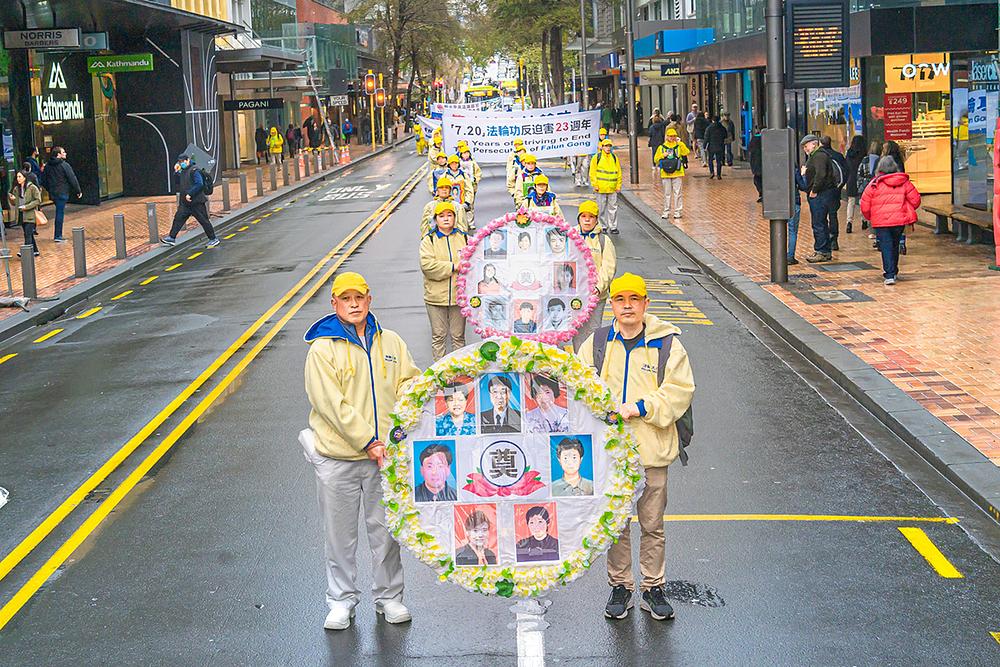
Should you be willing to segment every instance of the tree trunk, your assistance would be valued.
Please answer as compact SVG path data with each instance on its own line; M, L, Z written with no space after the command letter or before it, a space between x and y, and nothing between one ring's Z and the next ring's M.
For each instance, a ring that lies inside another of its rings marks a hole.
M416 50L412 48L412 37L411 39L410 64L410 75L405 98L405 106L407 131L411 128L414 120L411 111L411 97L418 63Z
M562 26L555 26L550 29L549 33L551 53L550 54L550 62L552 77L553 104L557 105L565 104L565 77L563 57L563 47Z
M541 39L541 50L540 83L540 93L545 101L541 106L547 106L544 94L545 87L542 81L549 79L549 66L548 51L549 29L545 28L542 32Z
M402 37L398 41L393 43L393 56L392 69L390 75L390 94L386 102L386 115L389 123L394 123L399 80L399 70L402 54ZM390 133L386 130L386 137Z

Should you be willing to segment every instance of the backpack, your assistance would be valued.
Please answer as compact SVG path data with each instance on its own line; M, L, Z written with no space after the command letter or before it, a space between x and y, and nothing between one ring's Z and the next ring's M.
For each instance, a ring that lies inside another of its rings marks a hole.
M683 466L687 466L689 457L685 449L690 446L694 433L693 406L689 406L685 413L674 423L677 429L679 444L679 458ZM593 335L593 364L599 374L603 364L607 348L608 336L612 329L611 325L597 328ZM663 339L658 351L657 374L657 385L662 384L666 365L670 355L673 340L676 334L672 334Z
M863 158L858 167L857 175L858 193L860 197L864 190L874 177L875 165L877 161L877 156L873 161L872 156L868 155Z
M659 160L658 165L663 172L669 174L674 173L680 169L681 161L679 154L678 146L672 147L667 147L665 143L661 146L664 151L664 157Z
M198 168L203 180L203 191L205 195L209 195L213 194L215 184L212 176L205 168Z
M843 189L847 183L846 178L849 168L845 157L840 153L832 149L824 150L829 158L832 165L832 169L835 185L839 189Z

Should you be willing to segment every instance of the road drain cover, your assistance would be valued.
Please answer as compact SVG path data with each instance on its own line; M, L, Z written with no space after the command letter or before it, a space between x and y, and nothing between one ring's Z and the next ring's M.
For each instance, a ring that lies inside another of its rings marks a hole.
M674 266L669 267L669 272L673 274L688 275L702 275L702 270L696 267Z

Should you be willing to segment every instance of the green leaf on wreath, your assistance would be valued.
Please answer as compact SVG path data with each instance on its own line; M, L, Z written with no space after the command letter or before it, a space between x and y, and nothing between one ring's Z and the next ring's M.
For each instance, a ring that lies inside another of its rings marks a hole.
M584 397L586 393L585 389L582 387L575 392L575 395L574 400L579 401Z
M525 367L525 371L531 373L535 365L535 362L536 361L532 360L527 363Z
M514 588L514 583L508 579L499 579L496 584L497 595L502 597L509 598L512 596Z
M479 353L482 358L491 361L495 361L500 348L496 342L488 341L479 347Z
M523 341L515 336L511 336L509 340L512 346L516 348L520 347Z

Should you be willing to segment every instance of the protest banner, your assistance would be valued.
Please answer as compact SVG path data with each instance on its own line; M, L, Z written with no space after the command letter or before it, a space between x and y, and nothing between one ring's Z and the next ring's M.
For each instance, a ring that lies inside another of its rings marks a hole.
M440 120L437 120L423 116L418 115L416 119L423 129L426 136L430 136L435 129L440 129L442 124Z
M442 120L442 131L445 150L454 153L458 141L463 140L468 143L472 153L479 163L504 163L513 149L513 140L518 137L522 139L528 152L540 158L572 156L582 154L592 154L598 151L600 111L592 111L563 114L552 117L526 117L519 113L503 114L488 114L445 110Z

